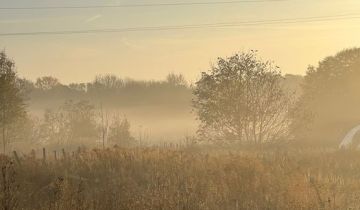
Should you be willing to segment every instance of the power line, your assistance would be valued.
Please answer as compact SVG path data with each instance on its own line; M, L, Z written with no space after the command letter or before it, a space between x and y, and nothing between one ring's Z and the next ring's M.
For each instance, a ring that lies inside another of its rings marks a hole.
M160 31L179 30L188 29L211 28L224 28L228 27L251 26L269 25L278 24L286 24L305 23L324 22L338 20L343 20L360 19L360 14L344 14L342 15L322 16L312 17L308 17L288 19L281 19L263 20L251 21L229 22L208 23L187 25L163 26L136 27L123 28L103 29L81 30L55 31L44 31L24 32L0 33L0 36L18 36L41 35L56 35L79 34L84 34L107 33L129 32L150 31Z
M120 8L141 7L151 7L172 6L194 6L199 5L197 6L206 5L220 5L231 4L252 3L260 3L273 2L277 2L290 1L288 0L238 0L236 1L223 1L201 2L188 2L166 3L152 3L136 4L132 4L110 5L103 5L81 6L47 6L25 7L0 7L0 10L39 10L60 9L89 9L110 8Z

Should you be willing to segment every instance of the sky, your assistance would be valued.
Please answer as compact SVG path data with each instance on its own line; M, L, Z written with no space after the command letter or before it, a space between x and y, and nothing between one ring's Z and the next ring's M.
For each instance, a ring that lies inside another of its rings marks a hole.
M259 55L265 60L274 61L281 69L284 74L305 74L308 65L315 65L324 57L332 55L345 48L360 47L360 0L285 0L276 2L252 2L232 4L140 7L115 8L71 9L26 10L8 10L0 9L0 34L24 32L81 30L188 25L227 22L234 22L331 16L353 14L355 18L343 18L329 21L251 25L237 25L232 27L196 28L176 30L119 32L115 33L15 36L0 36L0 47L15 61L19 76L34 80L39 76L51 75L58 78L64 83L92 81L97 74L113 74L123 77L138 79L164 79L169 72L184 74L187 79L192 82L199 78L202 71L206 71L215 63L218 57L228 57L235 53L253 49L259 51ZM120 1L112 0L97 1L91 0L0 0L0 8L9 7L77 6L172 3L201 2L214 2L210 0L124 0Z

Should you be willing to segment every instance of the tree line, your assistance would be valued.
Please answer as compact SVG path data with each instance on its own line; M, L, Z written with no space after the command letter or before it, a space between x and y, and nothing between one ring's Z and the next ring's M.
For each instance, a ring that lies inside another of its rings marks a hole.
M333 146L339 143L349 130L360 123L360 48L345 49L334 56L327 57L314 66L309 66L297 93L292 91L290 86L283 88L285 78L282 75L280 69L272 62L259 58L256 51L252 51L233 55L227 58L219 58L217 63L208 72L203 72L201 78L197 81L194 91L195 99L193 103L201 122L199 133L202 139L218 142L240 142L253 143L276 142L291 142L300 145L312 145Z
M0 120L2 145L4 153L8 151L8 146L12 144L19 144L23 146L28 146L41 145L50 148L68 147L82 145L86 145L91 147L101 145L105 148L105 141L106 145L131 146L136 144L136 139L130 134L130 123L126 117L116 113L110 113L103 109L95 106L87 100L80 99L74 100L70 98L62 98L62 102L58 104L50 109L45 109L41 117L35 117L29 113L27 104L33 94L37 94L41 91L45 94L62 92L64 90L73 90L72 86L63 85L56 79L52 77L44 77L40 78L34 83L28 80L20 78L17 74L14 61L7 57L6 52L0 52L0 107L1 115ZM97 85L103 87L109 87L108 79L113 77L108 75L103 77L97 77L96 81L88 86ZM126 88L129 84L121 86ZM79 92L84 90L75 90Z
M273 62L259 58L256 51L242 52L226 58L221 58L207 71L201 73L200 79L193 84L189 85L181 74L169 74L164 81L137 81L129 79L122 79L113 75L98 75L92 82L86 83L61 84L58 79L50 76L38 78L35 82L20 78L16 74L14 62L6 56L5 51L0 54L0 98L1 124L3 145L4 151L9 139L22 139L33 137L38 142L57 142L57 144L68 144L72 142L86 142L107 141L129 145L134 139L129 132L130 124L127 118L113 113L111 117L101 109L95 109L93 102L107 106L134 106L138 105L177 106L189 106L191 102L200 123L196 139L222 143L245 143L294 142L304 144L320 144L335 145L345 131L360 122L359 110L360 100L360 48L354 48L345 50L324 59L316 66L309 66L305 76L283 75L279 67ZM52 102L56 108L46 111L40 120L32 120L27 113L25 104L27 99L40 103L44 101ZM16 132L21 128L23 132Z
M58 79L51 76L46 76L38 78L35 82L25 79L21 80L30 100L31 108L38 109L42 109L52 107L56 107L65 100L88 100L95 104L101 104L107 107L132 106L150 105L177 106L184 106L188 105L186 101L190 101L192 96L189 85L182 74L170 73L165 80L142 81L130 79L124 79L114 75L97 75L93 81L86 83L73 83L66 85L61 83Z

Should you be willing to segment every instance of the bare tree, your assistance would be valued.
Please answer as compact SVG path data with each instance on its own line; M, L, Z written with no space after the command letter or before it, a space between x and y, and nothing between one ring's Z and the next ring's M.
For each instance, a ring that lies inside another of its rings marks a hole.
M172 85L177 86L187 86L187 82L184 76L181 74L169 73L171 74L168 74L166 78L166 82Z
M101 109L100 112L101 123L100 127L101 131L102 145L103 149L105 149L105 143L107 139L108 131L109 127L108 118L108 114L105 110L105 114L104 112L102 104L100 108Z
M283 138L287 133L288 120L287 115L289 105L289 101L281 86L282 77L278 67L271 62L258 59L254 50L247 53L237 54L227 59L219 58L216 66L213 66L209 72L203 72L200 80L196 82L194 93L196 97L192 102L197 111L198 117L201 122L199 132L202 137L211 139L226 140L234 140L259 143Z
M111 90L122 88L124 85L124 81L118 77L114 75L110 74L105 74L107 75L97 75L93 83L99 88Z

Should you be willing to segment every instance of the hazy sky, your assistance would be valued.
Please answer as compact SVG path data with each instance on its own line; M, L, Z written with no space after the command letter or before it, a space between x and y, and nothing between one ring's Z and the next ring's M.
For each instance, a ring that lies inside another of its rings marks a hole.
M112 73L120 76L138 79L162 79L170 72L183 73L188 79L193 81L199 77L200 72L208 69L211 63L215 62L217 57L226 57L238 51L257 49L263 58L272 60L279 65L284 73L304 74L309 64L316 65L319 60L344 48L360 46L360 18L321 22L268 25L242 26L223 28L209 28L163 31L145 31L99 34L47 35L31 36L0 36L0 48L4 48L9 56L15 60L19 74L31 79L44 75L52 75L57 77L64 83L92 80L96 74ZM360 0L289 0L289 1L216 5L161 7L152 7L52 10L0 10L0 33L44 31L78 30L116 28L158 26L169 26L223 22L250 21L339 15L344 14L356 14L360 17ZM82 6L101 5L182 2L211 2L211 0L125 0L121 1L67 0L0 0L0 7L67 6Z

